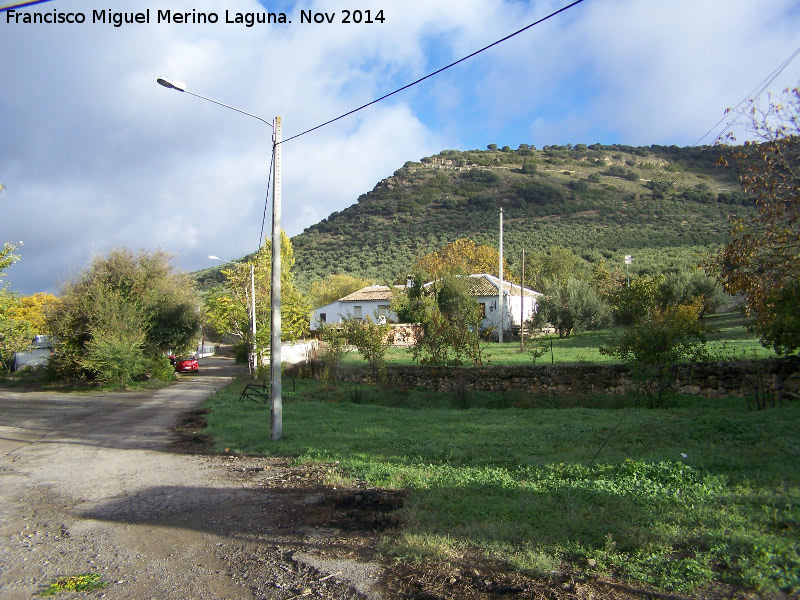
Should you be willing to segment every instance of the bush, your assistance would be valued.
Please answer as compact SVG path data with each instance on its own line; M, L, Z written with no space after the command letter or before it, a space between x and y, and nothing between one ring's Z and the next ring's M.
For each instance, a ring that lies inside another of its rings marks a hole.
M707 359L706 335L713 330L699 320L703 309L703 299L697 297L694 301L654 312L649 319L643 320L632 326L613 343L607 346L601 346L600 353L618 358L629 365L632 375L640 390L648 399L651 407L660 405L667 390L674 389L677 381L677 375L674 368L677 364Z
M563 283L547 281L541 291L543 296L539 298L537 305L537 312L532 321L534 327L543 328L548 322L555 328L560 338L568 337L573 332L579 332L606 327L611 323L611 311L607 304L598 297L597 293L588 282L571 277Z

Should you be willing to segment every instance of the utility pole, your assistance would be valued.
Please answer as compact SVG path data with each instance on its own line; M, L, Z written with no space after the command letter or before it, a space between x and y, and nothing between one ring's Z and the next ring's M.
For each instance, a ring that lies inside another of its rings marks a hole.
M254 264L250 263L250 270L251 294L251 321L253 340L253 355L252 360L253 376L255 379L259 363L257 351L256 332L256 307L255 296L254 273Z
M281 204L281 117L275 116L273 131L274 159L274 182L272 238L271 307L271 332L270 365L271 380L270 391L271 434L271 440L279 440L282 435L281 342L281 238L280 234Z
M503 275L503 209L501 206L500 211L499 248L499 287L498 308L500 312L499 317L499 329L498 340L501 345L503 342L503 320L504 312Z
M520 293L521 297L520 306L521 304L520 313L520 352L524 352L524 287L525 265L525 251L523 247L522 252L522 259Z

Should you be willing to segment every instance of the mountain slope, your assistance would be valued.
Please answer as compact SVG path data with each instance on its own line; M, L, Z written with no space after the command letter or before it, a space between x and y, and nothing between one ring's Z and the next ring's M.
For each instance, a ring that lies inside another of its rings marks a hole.
M504 249L511 267L519 271L521 252L544 251L554 246L566 246L590 262L603 259L620 264L627 253L635 256L635 271L656 272L677 270L695 266L709 248L727 240L729 215L752 212L752 201L741 193L735 171L715 165L723 149L715 147L645 147L587 145L546 147L541 150L528 147L464 151L450 150L406 164L349 207L332 215L293 238L297 278L301 288L332 273L347 273L383 282L402 278L417 258L459 238L468 237L482 244L497 245L500 206L505 212Z

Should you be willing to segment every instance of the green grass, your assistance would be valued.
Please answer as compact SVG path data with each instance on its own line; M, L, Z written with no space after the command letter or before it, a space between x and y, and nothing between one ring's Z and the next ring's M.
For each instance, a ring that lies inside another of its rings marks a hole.
M284 400L283 440L270 443L268 431L269 415L266 407L236 401L241 384L210 398L209 429L218 446L235 452L293 456L300 462L338 463L338 477L361 480L371 485L410 490L403 512L404 528L382 544L387 553L401 560L454 559L471 549L535 575L550 575L563 561L584 570L590 558L598 562L591 570L686 593L725 583L767 594L800 589L800 405L794 402L776 409L757 412L747 410L744 399L711 400L677 397L661 410L621 406L632 399L604 397L546 399L555 408L527 409L512 408L519 398L509 395L472 396L469 402L512 407L501 410L483 408L455 409L460 400L453 394L393 391L354 385L328 390L318 382L299 380L297 392Z
M535 343L542 342L552 349L552 355L549 351L534 362L528 350L520 352L520 342L488 343L486 349L486 365L529 365L589 363L609 364L618 362L617 358L600 354L599 349L601 345L612 343L615 337L625 330L620 327L611 328L575 334L561 339L556 336L546 336L527 341L526 345L528 349ZM729 360L738 359L768 358L777 356L773 350L762 346L757 337L747 331L745 319L738 313L729 312L707 316L704 322L717 331L709 335L707 348L712 357ZM389 348L385 359L389 365L415 365L409 352L403 348ZM363 367L367 364L357 351L353 351L344 356L341 365L346 368Z

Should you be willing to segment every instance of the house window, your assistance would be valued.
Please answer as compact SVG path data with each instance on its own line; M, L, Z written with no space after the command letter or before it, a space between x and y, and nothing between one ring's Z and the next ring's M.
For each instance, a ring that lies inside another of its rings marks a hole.
M363 319L362 318L362 306L355 306L353 307L354 313L354 317L359 320Z
M486 303L481 303L479 304L480 310L480 315L481 319L485 319L486 317Z
M320 313L319 315L319 319L321 323L326 323L326 313Z

